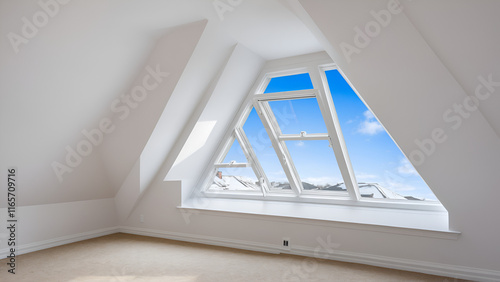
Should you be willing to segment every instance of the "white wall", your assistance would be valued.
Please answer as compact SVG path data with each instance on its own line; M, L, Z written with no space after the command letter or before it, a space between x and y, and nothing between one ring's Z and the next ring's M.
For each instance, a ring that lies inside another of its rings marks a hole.
M279 250L282 238L290 237L292 241L292 252L298 253L318 247L318 240L330 238L336 244L335 257L341 259L480 280L500 280L500 246L497 242L498 226L491 219L498 211L497 201L500 191L494 188L500 180L495 170L500 166L500 141L491 125L483 111L488 111L486 106L475 112L455 131L442 117L443 113L455 103L461 103L470 93L463 88L404 13L394 15L390 24L365 48L348 63L339 46L342 41L353 44L354 26L362 26L372 20L371 10L378 11L387 8L387 1L301 1L307 14L297 11L322 42L325 48L351 81L375 114L391 134L407 157L419 148L414 140L432 138L431 133L435 128L443 128L447 137L447 141L437 145L435 151L427 156L422 164L416 165L417 169L449 211L451 228L462 233L457 240L451 240L322 226L316 226L305 223L280 222L270 218L204 213L184 213L174 207L180 203L179 188L184 194L186 187L180 188L178 183L163 182L152 186L125 224L133 232L150 229L158 231L149 233L167 237L183 236L188 240L200 240L217 244L242 241L249 245L267 246L270 251ZM477 67L478 75L498 70L489 68L481 69ZM143 223L137 221L142 213L147 220ZM167 215L163 219L158 218L159 213ZM491 52L482 56L495 55Z
M114 206L113 198L72 202L40 205L17 207L16 214L18 220L16 228L16 247L17 255L72 242L113 233L117 231L118 222ZM0 254L3 258L7 253L7 240L10 235L4 226L0 233ZM4 208L0 210L1 215L0 220L6 223L7 209Z
M441 61L467 93L474 93L478 83L477 76L493 74L494 80L499 82L500 76L498 67L500 63L500 57L495 55L500 47L500 38L496 35L500 20L497 15L500 8L500 2L489 0L476 1L464 0L457 1L451 0L443 0L439 1L403 1L406 15ZM480 111L500 137L500 113L497 109L500 105L500 95L496 93L488 98L487 102L479 105ZM447 19L443 25L443 18Z
M201 21L174 28L161 39L148 60L146 68L158 69L167 77L162 77L155 88L151 90L144 100L136 103L134 110L126 105L122 107L129 108L130 114L122 113L124 125L106 140L100 148L102 157L107 166L111 178L115 180L117 196L115 201L120 215L123 210L132 208L141 191L141 184L147 176L154 176L158 166L157 162L158 156L163 156L162 151L168 150L168 146L160 143L175 139L175 132L169 128L162 128L161 125L165 123L163 116L167 113L175 117L168 120L167 124L171 124L178 128L184 123L181 115L186 115L189 110L181 105L177 108L171 108L179 98L179 92L173 90L179 87L178 83L188 63L191 59L206 25L206 21ZM144 69L136 81L136 85L143 85L143 78L149 75L150 70ZM132 174L137 182L129 183Z
M122 183L136 161L141 155L160 117L169 103L181 77L188 63L191 58L206 25L206 20L170 28L158 41L137 77L131 84L130 89L124 93L130 96L142 90L136 90L150 83L150 90L146 89L146 96L137 100L131 97L131 106L125 102L114 104L119 111L113 115L113 121L117 126L116 130L108 136L99 148L100 154L114 189L114 193L118 191ZM154 73L162 73L160 77Z

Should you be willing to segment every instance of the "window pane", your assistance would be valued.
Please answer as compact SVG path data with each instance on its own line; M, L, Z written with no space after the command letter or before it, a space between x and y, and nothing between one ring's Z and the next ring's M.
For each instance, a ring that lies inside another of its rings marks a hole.
M230 163L233 161L237 163L247 163L247 160L245 155L238 141L235 139L230 149L226 155L223 161L223 163Z
M394 192L379 185L375 184L367 184L359 183L359 189L361 196L362 197L369 198L390 199L400 199L405 200L406 198Z
M282 100L276 101L269 101L268 103L272 110L283 134L300 134L302 130L310 133L328 133L316 98L307 98L305 99Z
M258 180L253 171L250 167L243 168L219 168L214 176L214 180L209 189L209 191L217 191L230 190L234 191L238 190L247 191L256 191L260 192L260 185Z
M338 70L329 70L326 74L344 138L346 143L350 159L358 182L379 184L382 190L387 190L386 195L393 195L386 198L417 200L437 200L435 196L381 125L344 79ZM360 188L360 192L370 195L373 190L374 198L378 197L375 186L368 186Z
M287 76L277 77L271 79L264 93L282 92L287 91L304 90L309 89L313 89L313 86L310 77L308 73L301 74Z
M288 185L288 180L279 160L275 152L269 137L255 109L252 110L245 123L243 129L269 181L271 185L270 190L281 190L283 186Z
M309 140L307 141L285 141L286 145L289 151L296 169L301 179L304 190L313 190L340 191L333 189L335 185L344 181L339 170L334 153L327 140Z

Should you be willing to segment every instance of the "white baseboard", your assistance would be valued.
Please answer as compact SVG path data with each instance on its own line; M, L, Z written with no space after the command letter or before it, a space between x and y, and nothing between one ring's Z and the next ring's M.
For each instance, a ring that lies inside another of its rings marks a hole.
M122 226L96 230L52 239L18 246L17 251L17 255L28 253L80 241L116 233L120 232L124 233L183 241L212 245L276 254L281 253L293 254L313 258L319 258L377 266L382 267L444 276L479 281L500 281L500 271L474 268L453 265L433 263L421 261L373 255L348 252L336 250L327 251L303 246L292 246L288 249L278 245L258 243L254 242L191 234L173 232L133 227ZM1 249L0 256L4 259L8 254L8 249Z
M19 255L37 251L67 244L85 240L103 236L116 233L119 231L118 227L107 228L101 229L75 234L60 237L52 239L21 245L16 248L16 255ZM5 248L0 250L0 257L3 258L7 257L9 254L9 249Z
M226 247L268 253L279 254L282 250L275 245L258 243L248 241L228 239L224 238L206 236L181 233L157 230L122 226L118 229L123 233L154 237L181 241Z
M330 252L313 248L300 246L292 246L288 249L278 245L266 244L222 238L164 231L132 227L120 226L119 231L123 233L133 234L161 238L205 244L270 253L284 253L298 255L313 258L329 259L333 260L363 264L395 269L410 271L470 280L481 281L500 281L500 271L495 271L491 270L436 263L389 257L356 253L334 250Z
M467 267L429 262L406 259L381 256L376 255L355 253L336 250L327 251L315 249L309 247L295 246L289 253L308 257L326 259L363 264L401 270L416 272L448 277L479 281L500 281L500 271L491 270Z

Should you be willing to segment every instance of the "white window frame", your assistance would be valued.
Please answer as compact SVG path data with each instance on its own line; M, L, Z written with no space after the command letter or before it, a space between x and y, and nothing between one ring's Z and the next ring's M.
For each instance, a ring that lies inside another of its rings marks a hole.
M350 160L326 77L326 71L337 69L362 101L358 93L343 73L325 53L315 53L309 55L270 61L263 70L226 134L203 177L198 183L204 197L210 197L280 201L346 205L432 211L446 211L440 202L417 202L405 200L389 199L374 199L361 197L353 168ZM284 142L289 140L329 140L346 187L347 192L325 191L305 191L287 148ZM316 98L328 132L311 134L282 134L276 119L267 101L292 99ZM290 183L291 191L272 191L270 183L257 158L243 130L243 126L251 111L254 107L262 122L285 173ZM251 167L259 180L261 188L261 192L228 190L222 191L208 191L217 169L221 167ZM263 94L271 79L275 77L287 76L308 73L314 89L269 93ZM230 149L235 139L237 139L247 159L247 163L221 163Z

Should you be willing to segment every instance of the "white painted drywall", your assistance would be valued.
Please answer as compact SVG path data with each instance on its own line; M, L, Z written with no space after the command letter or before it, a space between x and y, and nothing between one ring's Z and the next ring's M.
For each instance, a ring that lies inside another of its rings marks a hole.
M495 188L500 179L495 171L500 165L500 143L495 131L481 111L475 111L458 130L450 129L449 125L442 117L444 111L466 98L468 94L404 13L393 16L392 21L360 54L353 55L351 63L347 62L338 45L342 42L353 42L354 26L362 26L373 19L370 10L379 11L387 7L387 1L309 1L300 1L310 18L305 20L312 31L319 27L325 48L351 81L373 111L407 155L419 148L414 141L431 137L431 132L436 128L446 129L447 140L436 148L417 169L449 211L451 228L463 233L457 240L450 240L330 227L321 227L305 224L283 223L235 215L227 216L191 213L186 214L174 208L181 201L171 198L178 196L179 184L166 182L161 185L153 185L127 221L126 226L146 228L232 240L241 240L279 246L283 237L291 238L292 246L318 247L318 240L330 238L338 251L363 255L367 257L376 256L434 264L445 264L464 269L499 271L498 265L500 250L497 241L499 227L490 218L498 212L499 189ZM151 222L139 223L137 219L139 214L154 218ZM486 67L483 72L500 71ZM165 214L160 223L158 214Z
M90 234L94 232L98 232L116 227L118 222L114 206L114 198L102 199L72 202L40 205L18 207L16 214L18 220L17 224L16 249L18 254L30 246L37 247L42 242L58 243L57 238L67 238L77 236L80 234ZM0 253L3 253L7 247L7 242L8 236L6 227L1 229L0 236ZM2 222L6 222L7 208L0 209Z

